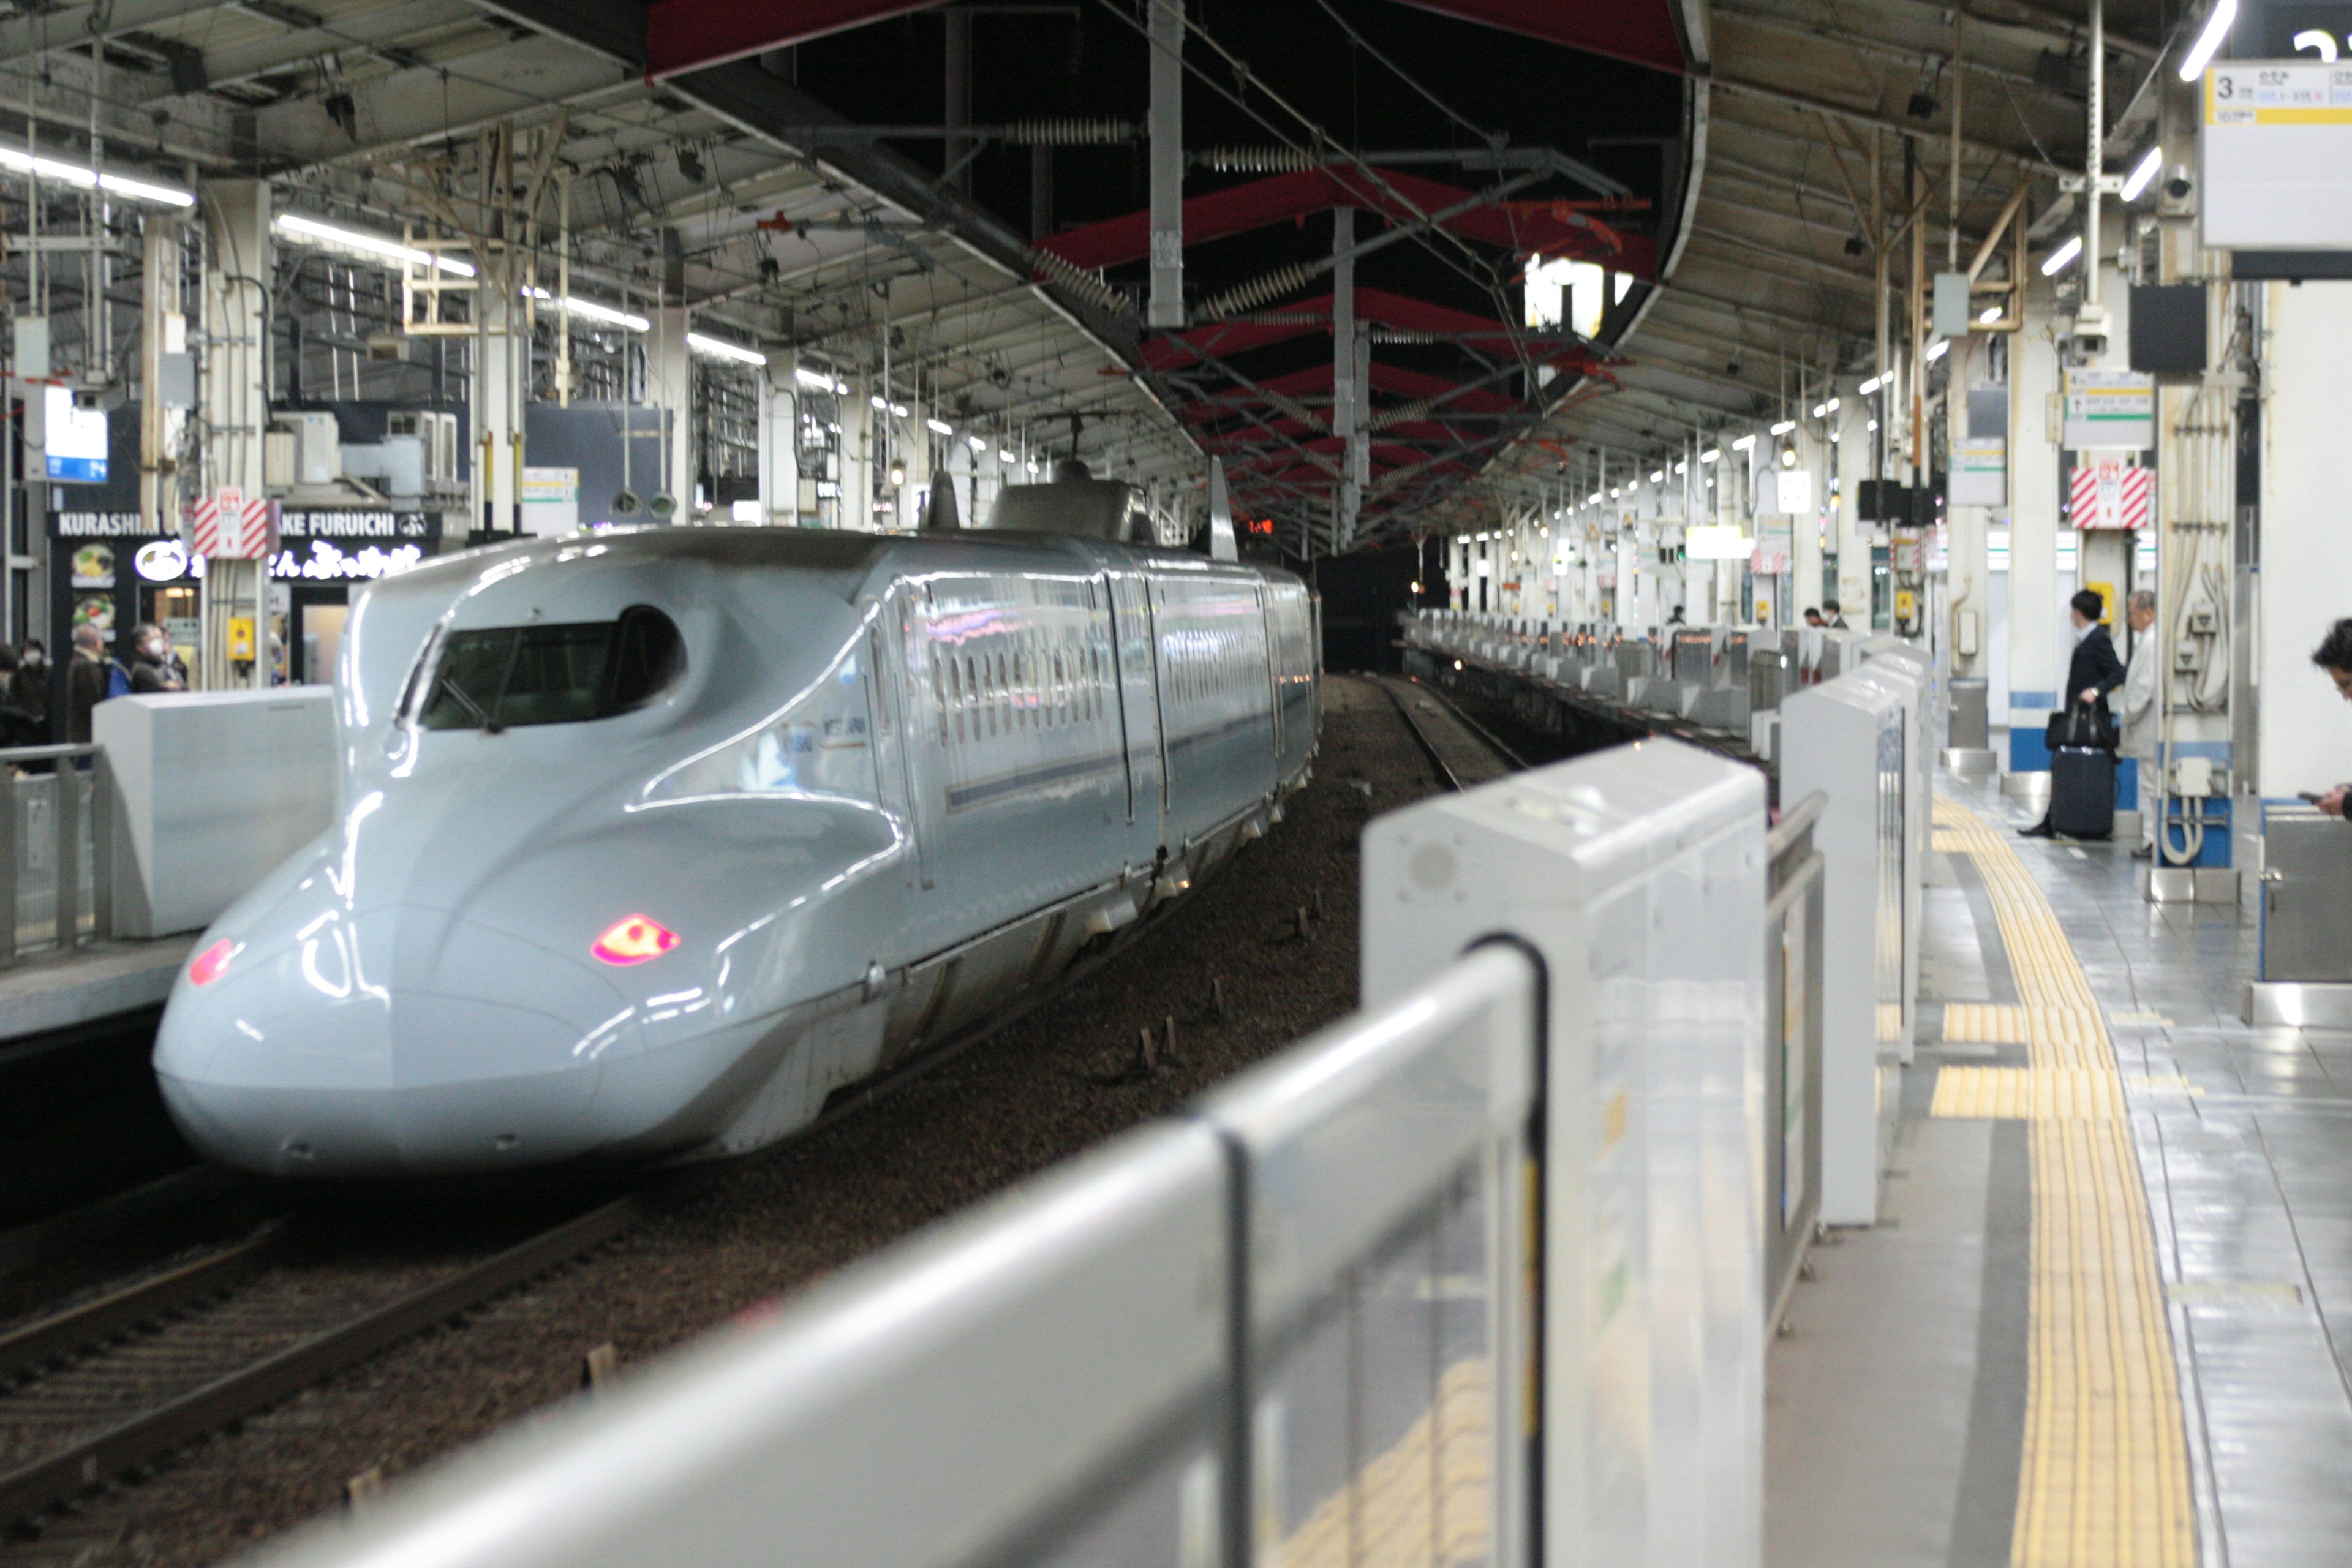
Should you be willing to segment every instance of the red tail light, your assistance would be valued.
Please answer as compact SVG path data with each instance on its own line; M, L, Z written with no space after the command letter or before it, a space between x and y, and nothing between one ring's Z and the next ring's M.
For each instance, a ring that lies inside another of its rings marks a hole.
M634 913L610 925L592 944L592 954L603 963L618 966L635 965L658 957L676 948L681 938L648 916Z
M221 939L207 948L190 963L188 976L191 984L199 986L209 984L223 975L236 950L230 939Z

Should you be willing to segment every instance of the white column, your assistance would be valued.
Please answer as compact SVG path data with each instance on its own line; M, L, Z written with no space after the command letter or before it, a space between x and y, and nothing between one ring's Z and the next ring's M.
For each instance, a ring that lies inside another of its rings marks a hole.
M1876 434L1869 429L1876 405L1890 400L1883 394L1869 398L1858 395L1844 399L1834 420L1841 488L1833 523L1838 578L1834 596L1850 626L1868 626L1872 580L1870 552L1866 526L1860 520L1861 484L1872 475L1872 455Z
M1948 503L1947 624L1940 634L1951 674L1965 677L1983 676L1988 667L1988 643L1991 616L1991 595L1985 536L1992 511L1986 507ZM1954 454L1950 472L1958 470L1957 455L1968 433L1968 394L1971 387L1987 384L1992 346L1988 336L1973 334L1957 341L1946 359L1950 367L1947 399L1948 452ZM1971 626L1975 652L1962 653L1961 631ZM1938 747L1948 744L1948 737L1933 738ZM1954 481L1948 471L1948 487Z
M793 355L772 354L758 377L759 492L762 522L771 525L793 526L798 525L797 396Z
M203 303L207 352L200 356L206 428L204 480L193 489L198 495L226 488L253 498L265 493L263 438L268 420L266 331L274 266L270 192L263 181L226 180L205 183L201 200L206 228ZM212 560L206 565L204 599L204 655L197 679L205 688L265 687L269 678L268 563ZM229 659L230 621L249 617L254 654L241 679Z
M1817 426L1802 420L1790 439L1800 459L1796 468L1809 476L1811 483L1810 503L1790 521L1792 533L1790 602L1780 609L1781 626L1803 626L1802 611L1818 606L1822 598L1823 517L1830 505L1830 445ZM1833 429L1843 409L1829 416L1829 429Z
M2058 353L2052 341L2053 289L2037 277L2030 281L2023 329L2012 338L2009 454L2011 524L2009 673L2012 767L2022 731L2033 737L2024 754L2046 769L2038 741L2047 714L2055 708L2071 644L2064 640L2056 609L2056 550L2059 449L2049 426L2049 406L2060 391Z
M2267 798L2323 792L2352 776L2352 713L2309 657L2336 620L2352 615L2352 489L2345 486L2341 389L2345 365L2352 363L2352 286L2331 282L2265 285L2261 449L2260 560L2257 584L2258 783Z
M470 528L510 531L520 531L520 475L525 377L529 353L522 302L484 287L471 297L480 325L471 341L474 357L470 400L474 456Z
M658 490L667 493L675 502L674 521L689 521L694 509L695 447L692 414L692 362L687 341L691 314L684 307L665 307L653 311L651 330L645 336L646 397L653 406L667 411L666 458Z

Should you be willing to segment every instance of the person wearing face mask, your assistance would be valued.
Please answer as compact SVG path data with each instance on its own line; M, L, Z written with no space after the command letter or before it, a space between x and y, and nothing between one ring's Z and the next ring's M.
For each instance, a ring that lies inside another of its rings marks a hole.
M176 662L164 631L153 623L142 623L133 628L130 650L131 690L134 694L186 690L185 681L174 668Z
M29 715L45 731L48 720L50 675L44 645L39 639L27 639L21 647L16 670L9 679L5 697L0 697L0 701Z

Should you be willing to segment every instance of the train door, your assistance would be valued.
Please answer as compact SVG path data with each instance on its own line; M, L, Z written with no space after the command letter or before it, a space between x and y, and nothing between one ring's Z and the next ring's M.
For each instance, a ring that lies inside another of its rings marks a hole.
M1261 581L1252 585L1262 629L1265 686L1273 742L1271 754L1277 779L1280 772L1280 761L1285 754L1285 729L1280 673L1277 668L1277 644L1281 640L1266 585Z
M1149 582L1141 574L1106 573L1117 661L1121 721L1128 767L1135 799L1135 825L1139 843L1148 843L1147 858L1162 846L1167 811L1167 763L1159 683L1157 642Z
M916 826L914 803L916 799L909 755L915 739L900 657L893 657L891 630L900 616L897 592L877 605L867 629L869 730L873 738L877 793L885 812L902 824L914 841L915 853L907 863L907 879L908 887L929 887L929 868L923 864L926 837Z
M900 724L897 739L898 766L892 770L900 794L901 816L915 839L915 878L924 890L934 887L940 826L936 814L944 786L936 775L942 761L933 738L942 726L937 694L929 682L930 659L922 622L930 588L900 583L893 586L877 623L877 642L897 642L896 657L885 660Z

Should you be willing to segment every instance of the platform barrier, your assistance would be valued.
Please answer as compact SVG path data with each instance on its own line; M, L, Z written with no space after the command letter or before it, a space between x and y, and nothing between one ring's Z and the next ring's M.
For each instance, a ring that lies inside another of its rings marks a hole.
M107 752L117 806L112 887L115 936L143 938L203 930L270 871L333 823L339 775L332 688L298 685L267 689L136 695L101 702L93 711L93 735Z
M1761 1554L1762 1358L1782 1196L1769 1193L1768 1064L1790 1070L1766 1036L1770 970L1820 951L1805 910L1819 870L1801 822L1768 846L1761 774L1675 741L1654 741L1512 777L1376 820L1366 832L1365 1010L1231 1082L1182 1119L1148 1127L835 1278L761 1325L740 1328L484 1446L352 1520L269 1552L269 1568L516 1568L804 1563L830 1568L1023 1568L1119 1563L1191 1568L1342 1568L1394 1562L1431 1568L1755 1568Z
M115 777L102 748L90 743L0 749L0 778L7 782L8 800L0 813L0 967L9 967L34 952L59 952L115 933L111 893L116 835L112 832Z
M1912 823L1932 809L1919 797L1910 752L1916 682L1887 668L1866 666L1792 696L1781 710L1780 777L1783 798L1825 797L1812 832L1822 858L1821 1220L1838 1225L1871 1225L1877 1216L1880 1055L1902 1053L1915 1008L1921 859L1912 851Z

